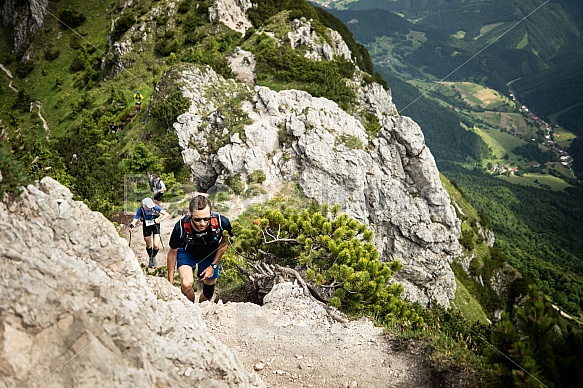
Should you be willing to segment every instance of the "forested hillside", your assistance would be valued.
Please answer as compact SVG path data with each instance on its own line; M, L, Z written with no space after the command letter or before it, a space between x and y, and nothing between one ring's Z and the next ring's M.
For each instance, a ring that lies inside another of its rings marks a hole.
M491 220L497 237L496 245L505 256L510 264L519 270L539 286L544 293L552 297L555 302L568 310L571 314L579 314L583 307L583 262L581 258L583 254L583 240L577 237L583 226L583 191L580 187L564 192L560 192L528 188L507 183L489 175L478 172L470 173L466 170L448 163L444 169L447 176L458 184L473 205Z
M580 42L582 29L581 16L582 3L572 0L549 2L531 0L512 3L499 0L479 1L398 1L362 0L353 2L343 1L331 3L337 11L333 11L340 19L347 23L358 41L366 43L369 48L377 47L376 60L407 78L413 77L473 81L506 93L507 82L518 79L516 91L524 103L535 106L540 115L575 132L579 131L580 113L578 96L580 96L582 47Z

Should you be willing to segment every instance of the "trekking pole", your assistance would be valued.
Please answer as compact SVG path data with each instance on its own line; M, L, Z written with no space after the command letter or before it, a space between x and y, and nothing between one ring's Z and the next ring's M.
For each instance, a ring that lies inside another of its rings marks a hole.
M154 237L152 237L156 234L154 234L154 230L152 230L151 233L151 240L150 240L152 245L151 248L153 251L154 247ZM153 256L150 256L149 259L148 267L150 268L150 265L153 264Z
M133 227L132 229L130 225L129 230L130 236L129 241L129 245L127 245L131 247L132 236L133 232L132 234Z
M163 242L162 236L160 233L160 241L163 248L164 255L166 256L165 246Z

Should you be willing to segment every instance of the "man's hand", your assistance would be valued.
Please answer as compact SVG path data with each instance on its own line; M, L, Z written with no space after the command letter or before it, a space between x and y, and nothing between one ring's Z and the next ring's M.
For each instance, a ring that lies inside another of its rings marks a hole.
M209 266L200 274L201 280L206 280L211 278L214 274L214 268L211 266Z

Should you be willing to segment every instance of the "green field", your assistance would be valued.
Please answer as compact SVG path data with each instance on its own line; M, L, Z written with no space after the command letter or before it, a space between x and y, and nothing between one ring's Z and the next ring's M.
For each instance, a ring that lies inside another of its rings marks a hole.
M571 143L576 137L576 135L569 131L561 127L557 127L553 129L553 132L560 136L556 136L552 138L558 146L563 149L568 149L571 144Z
M493 127L506 130L508 132L518 135L523 135L529 138L536 138L538 129L526 121L522 115L519 113L495 112L487 111L485 112L476 112L475 116L479 118L487 124Z
M560 191L572 186L567 183L561 179L557 177L550 175L544 174L535 174L527 173L522 176L517 176L513 175L507 176L501 175L496 177L498 178L514 184L525 186L529 186L533 187L551 189L556 191Z
M501 94L497 91L471 82L443 82L444 85L453 86L455 89L468 104L490 110L497 110L501 108L510 109L514 109L514 103L505 96Z
M482 138L491 149L495 158L502 159L505 154L510 150L518 146L524 145L528 142L515 136L497 130L483 129L476 127L472 130L482 137Z

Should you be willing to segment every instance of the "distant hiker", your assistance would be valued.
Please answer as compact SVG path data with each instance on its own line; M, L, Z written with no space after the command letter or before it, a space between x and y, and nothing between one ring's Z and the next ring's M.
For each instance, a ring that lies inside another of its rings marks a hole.
M143 98L143 95L139 92L141 91L137 90L133 97L134 99L137 111L140 111Z
M113 121L112 121L110 125L110 132L112 133L116 133L116 131L118 127Z
M189 204L189 214L180 219L175 225L171 235L169 244L170 248L167 257L168 279L173 284L175 267L177 264L182 293L190 300L194 302L195 294L193 289L194 279L193 271L197 266L197 276L203 281L203 289L198 302L211 300L214 294L215 285L219 276L220 261L228 246L228 238L221 235L224 229L231 235L231 224L227 217L211 211L212 206L208 198L202 195L196 195Z
M313 25L311 23L310 26L310 35L313 35L313 33L315 29Z
M166 190L166 187L164 183L158 175L159 174L153 173L150 177L150 187L154 195L153 198L156 205L160 206L163 195L163 194Z
M71 160L70 159L70 164L71 164L75 161L76 161L78 157L77 158L77 154L73 154Z
M146 244L146 249L149 258L148 267L152 269L157 268L157 261L156 256L159 250L160 242L160 223L171 215L159 206L154 204L153 200L150 198L144 198L141 205L136 212L134 218L130 224L130 234L139 220L142 221L143 236Z

